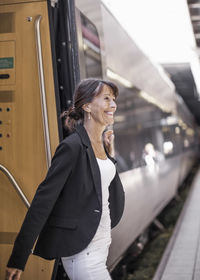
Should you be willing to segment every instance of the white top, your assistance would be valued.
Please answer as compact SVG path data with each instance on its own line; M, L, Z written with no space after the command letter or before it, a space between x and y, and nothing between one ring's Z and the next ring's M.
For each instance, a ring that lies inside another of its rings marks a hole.
M107 245L109 246L111 242L111 221L110 217L109 200L108 202L109 196L109 186L114 177L116 173L116 169L114 163L108 158L104 160L97 158L96 158L99 166L101 178L102 198L102 214L99 226L95 235L88 247L91 248L95 249L104 247Z

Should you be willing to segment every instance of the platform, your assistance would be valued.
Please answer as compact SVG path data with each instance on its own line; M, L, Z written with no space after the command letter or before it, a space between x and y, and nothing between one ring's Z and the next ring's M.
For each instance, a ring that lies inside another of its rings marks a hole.
M200 169L199 169L193 181L190 193L186 201L183 209L177 223L172 236L168 244L161 261L159 265L153 280L200 280Z

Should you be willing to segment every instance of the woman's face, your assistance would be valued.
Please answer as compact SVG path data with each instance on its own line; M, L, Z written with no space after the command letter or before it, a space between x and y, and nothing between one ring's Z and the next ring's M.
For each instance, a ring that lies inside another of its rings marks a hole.
M114 122L114 114L116 110L117 107L115 101L115 97L112 90L109 86L105 85L104 85L101 92L98 96L94 97L93 101L89 104L90 106L90 112L91 120L92 120L99 124L103 126L107 126L113 124Z

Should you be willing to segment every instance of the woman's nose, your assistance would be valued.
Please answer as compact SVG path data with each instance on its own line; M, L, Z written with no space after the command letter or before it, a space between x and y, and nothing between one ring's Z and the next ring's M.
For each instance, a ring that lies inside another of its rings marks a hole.
M113 100L112 100L110 105L111 107L116 109L117 107L116 102Z

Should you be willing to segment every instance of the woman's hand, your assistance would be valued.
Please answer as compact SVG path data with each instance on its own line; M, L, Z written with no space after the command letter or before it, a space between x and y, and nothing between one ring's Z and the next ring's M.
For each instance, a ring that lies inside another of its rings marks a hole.
M22 271L22 270L15 268L11 268L7 267L6 269L6 273L5 280L20 280L21 275Z
M114 155L114 135L113 130L108 130L104 132L103 137L103 141L105 145L106 149L109 154L109 155L113 157Z

